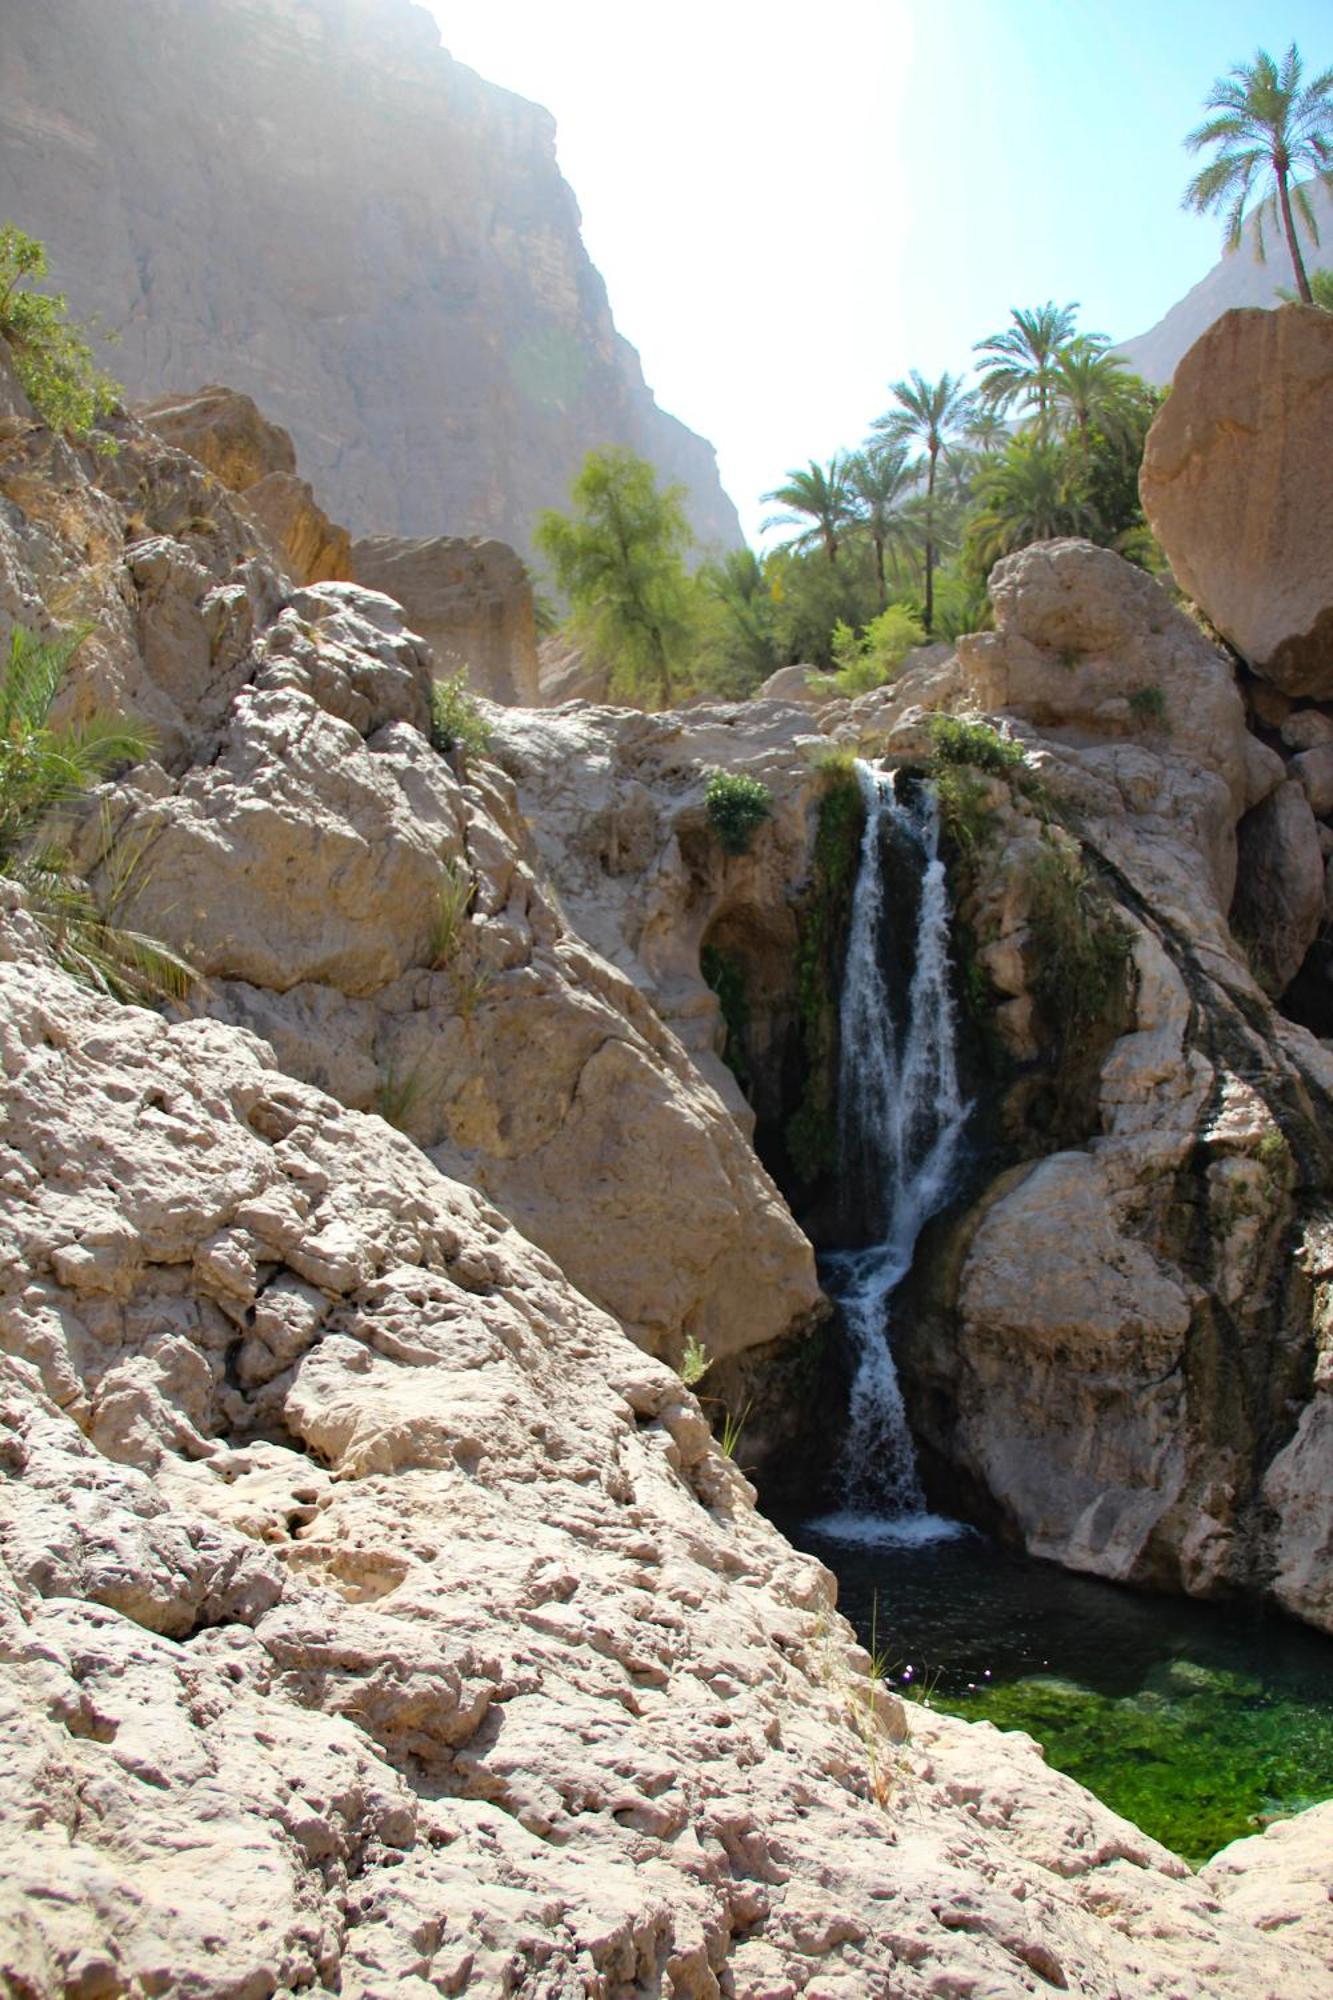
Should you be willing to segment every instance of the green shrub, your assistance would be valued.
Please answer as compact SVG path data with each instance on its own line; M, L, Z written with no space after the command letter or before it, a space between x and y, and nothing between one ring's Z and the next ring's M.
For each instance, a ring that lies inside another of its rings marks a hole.
M1021 744L1003 736L990 725L972 717L937 715L931 718L929 728L932 744L931 765L932 775L938 777L942 769L951 766L967 766L995 775L1005 776L1024 764L1025 753Z
M79 630L45 640L18 626L11 631L8 658L0 672L0 870L23 887L30 911L58 961L81 981L122 1000L152 1000L183 995L197 976L188 962L163 944L116 922L117 909L131 896L146 867L144 853L109 855L104 867L108 888L108 907L102 908L75 869L67 844L69 821L93 786L119 768L142 760L152 744L149 732L119 717L96 717L77 729L52 726L50 713L58 688L87 630Z
M726 852L735 856L748 852L757 828L772 815L772 795L768 787L758 780L739 773L715 771L709 779L705 796L709 822Z
M0 227L0 337L9 344L15 371L36 413L50 428L80 442L88 439L99 418L108 413L119 400L120 389L95 363L90 345L79 326L69 323L65 297L32 290L31 284L47 275L45 247L9 222ZM108 454L116 449L111 439L95 440L95 448Z
M993 831L996 817L991 798L991 789L975 769L965 764L946 764L935 774L934 782L942 830L955 849L969 858L974 857Z
M1137 720L1150 724L1160 726L1166 723L1167 711L1166 697L1160 685L1151 684L1135 689L1128 697L1129 708Z
M434 684L432 689L430 739L433 747L443 755L456 749L467 755L483 755L490 745L490 729L467 688L465 673L461 670L452 676Z
M853 697L884 685L892 679L911 650L925 641L925 631L919 619L903 605L893 603L868 623L860 636L841 618L834 625L831 642L835 672L813 678L813 684L828 693Z

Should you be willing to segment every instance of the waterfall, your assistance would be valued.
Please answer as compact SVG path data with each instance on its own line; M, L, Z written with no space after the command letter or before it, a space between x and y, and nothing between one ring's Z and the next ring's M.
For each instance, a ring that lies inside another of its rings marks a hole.
M856 1362L840 1468L843 1511L816 1525L858 1539L925 1540L955 1527L927 1514L890 1343L890 1300L909 1268L920 1231L950 1195L969 1112L957 1072L955 1014L950 988L948 899L934 791L921 783L899 798L894 777L858 762L867 818L851 917L840 1019L839 1123L843 1175L867 1203L876 1240L830 1259L833 1289L840 1302ZM909 851L919 872L919 906L900 978L889 979L884 861L887 837Z

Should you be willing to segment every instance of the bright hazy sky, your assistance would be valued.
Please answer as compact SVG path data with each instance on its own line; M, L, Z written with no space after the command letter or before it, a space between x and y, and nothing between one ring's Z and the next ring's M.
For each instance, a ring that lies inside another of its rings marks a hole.
M967 370L973 341L1005 325L1010 306L1080 300L1082 326L1125 339L1150 327L1221 254L1221 223L1183 214L1179 197L1194 166L1180 144L1214 79L1263 45L1276 55L1296 39L1310 74L1333 62L1333 4L1321 0L969 0L671 0L430 0L446 48L487 77L543 104L557 117L559 162L583 209L585 244L606 281L618 328L637 346L658 403L716 444L723 478L752 541L767 510L758 498L792 467L858 444L903 373Z

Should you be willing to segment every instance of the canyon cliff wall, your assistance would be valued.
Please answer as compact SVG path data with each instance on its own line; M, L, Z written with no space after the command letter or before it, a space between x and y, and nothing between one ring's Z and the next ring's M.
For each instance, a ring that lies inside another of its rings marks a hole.
M537 511L566 503L570 481L590 446L628 445L688 489L691 520L702 543L738 544L740 530L709 445L656 407L634 350L615 331L604 284L583 250L576 200L556 167L554 122L544 110L481 79L442 50L431 16L406 0L138 0L126 7L91 0L0 0L6 75L0 114L0 212L43 240L73 309L121 335L110 365L133 397L222 380L249 393L293 435L303 472L331 512L357 533L496 535L526 552Z

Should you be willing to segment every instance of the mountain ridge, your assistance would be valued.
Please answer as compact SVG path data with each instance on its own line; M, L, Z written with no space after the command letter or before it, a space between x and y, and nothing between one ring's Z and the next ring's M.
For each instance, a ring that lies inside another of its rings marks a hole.
M1294 280L1281 228L1265 226L1266 262L1256 257L1254 219L1246 224L1245 240L1236 251L1228 251L1153 327L1117 345L1116 349L1142 377L1158 385L1168 385L1185 353L1225 311L1239 307L1269 307L1277 303L1280 290L1294 289ZM1298 221L1298 235L1308 271L1333 264L1333 197L1319 182L1304 183L1315 214L1318 240Z

